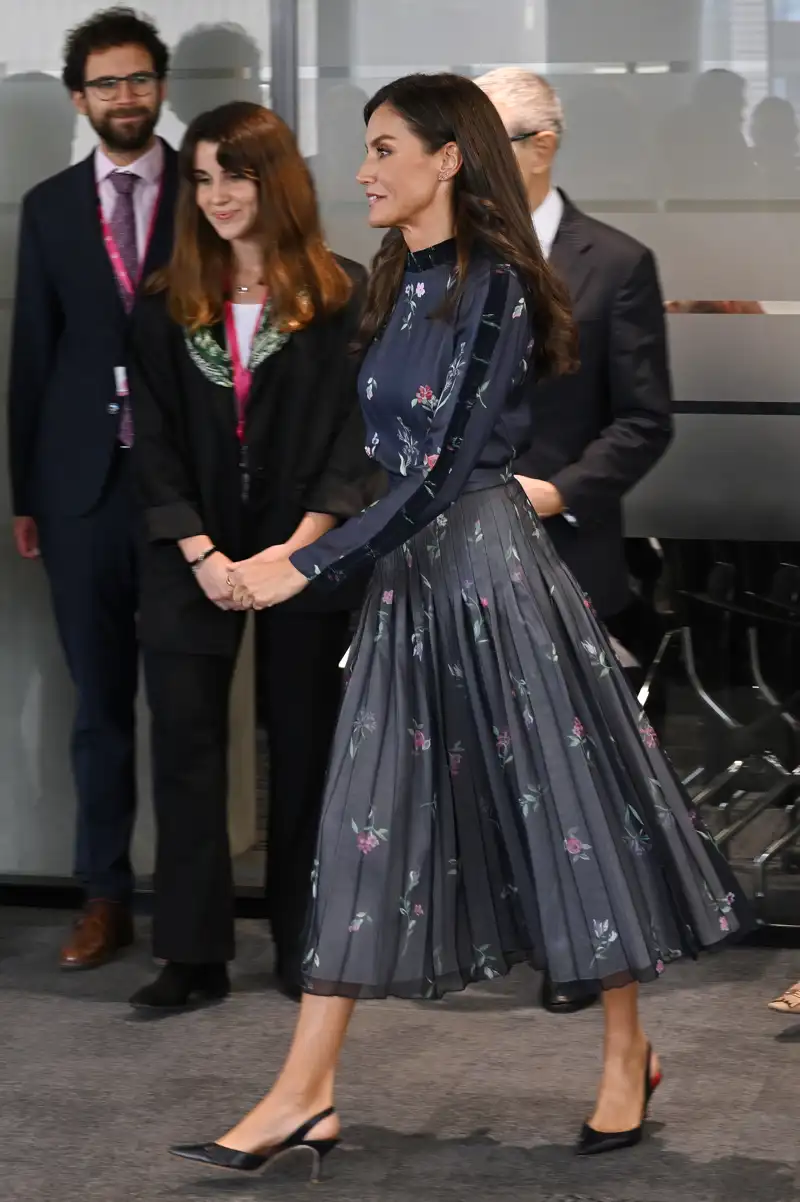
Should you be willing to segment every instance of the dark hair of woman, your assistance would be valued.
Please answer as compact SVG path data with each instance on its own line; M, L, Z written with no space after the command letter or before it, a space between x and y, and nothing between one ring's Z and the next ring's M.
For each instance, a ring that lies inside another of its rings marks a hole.
M492 102L473 82L461 76L445 73L409 75L385 86L364 107L365 124L383 104L393 109L432 154L451 141L458 146L463 162L454 180L453 200L459 283L443 316L454 314L472 254L481 247L514 267L527 294L536 338L533 361L540 376L563 374L576 368L577 337L571 317L568 293L549 268L538 245L521 176L506 131ZM381 332L394 306L404 272L406 245L399 229L388 232L373 262L361 339L365 345Z
M124 46L133 45L140 46L150 54L157 77L162 80L166 77L169 65L169 51L152 22L140 16L130 7L117 6L99 11L68 33L64 49L64 63L62 78L65 87L72 92L84 91L86 62L91 55Z
M174 250L168 267L154 279L151 289L167 288L170 316L190 331L222 320L232 267L230 245L219 237L199 209L196 200L195 155L198 143L217 144L217 162L228 172L257 182L260 195L259 213L253 236L259 239L263 250L263 281L271 301L274 323L284 330L297 330L308 324L316 314L331 313L343 307L351 294L352 283L324 242L312 179L289 127L273 112L253 102L235 101L198 116L187 129L180 151L180 182L176 214Z

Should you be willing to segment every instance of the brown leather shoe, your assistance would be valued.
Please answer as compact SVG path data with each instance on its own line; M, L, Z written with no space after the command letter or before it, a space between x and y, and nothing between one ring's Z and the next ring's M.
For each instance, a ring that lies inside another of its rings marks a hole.
M66 970L84 970L98 967L108 962L122 949L133 943L134 931L130 911L120 903L98 899L88 902L81 916L76 922L71 935L61 951L60 968Z

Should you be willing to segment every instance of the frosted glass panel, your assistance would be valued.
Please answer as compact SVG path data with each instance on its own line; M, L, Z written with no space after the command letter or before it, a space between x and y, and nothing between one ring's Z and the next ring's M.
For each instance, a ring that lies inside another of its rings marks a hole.
M300 30L301 142L315 169L332 237L352 240L355 228L342 206L359 202L353 179L361 148L360 110L368 96L388 80L406 71L451 69L473 76L494 65L522 65L547 74L565 101L567 131L558 161L557 180L575 199L619 225L646 214L650 241L691 236L669 267L676 287L696 285L695 242L700 242L712 264L716 244L733 274L738 262L757 260L750 248L769 240L759 283L780 300L790 271L771 250L777 236L771 218L778 211L790 222L800 210L797 118L793 101L800 92L800 20L791 9L777 10L792 19L772 19L769 0L612 0L494 0L489 20L482 0L406 0L405 4L374 0L299 0ZM373 243L362 224L361 237L365 254ZM714 287L732 287L735 279L714 279ZM728 242L733 231L739 241L732 256ZM734 212L739 220L719 223L720 216Z
M22 563L14 553L9 533L10 513L6 474L5 392L19 205L25 190L88 154L96 141L88 124L77 116L60 83L62 45L66 31L103 6L96 0L4 0L0 72L0 387L2 391L0 537L0 874L58 877L71 874L75 800L67 755L73 696L55 634L44 573L39 563ZM170 95L158 132L176 146L188 121L200 111L234 98L270 103L270 0L174 0L152 7L162 35L174 51ZM239 738L232 748L232 829L234 849L244 853L255 841L252 673L251 669L238 675L234 698ZM152 823L149 800L147 748L143 732L140 760L142 804L134 851L138 869L147 874L152 866ZM142 704L142 732L147 726Z
M685 406L781 403L800 409L800 4L770 0L494 0L490 6L478 1L300 0L300 139L316 175L330 242L334 249L367 262L379 240L366 226L364 201L353 179L362 154L363 127L359 111L365 99L386 81L406 71L451 69L473 77L495 65L521 65L548 76L565 102L566 129L554 179L585 211L640 238L656 252L670 312L671 352L677 400ZM731 498L721 475L726 456L712 454L715 416L707 413L697 427L681 418L681 434L661 467L631 499L629 509L638 533L665 529L690 508L675 499L676 480L701 473L708 496ZM761 538L774 508L768 497L789 493L800 456L800 419L788 413L778 418L739 418L719 434L727 455L740 436L742 456L760 449L772 475L738 519L740 527ZM685 529L702 538L705 509L695 507ZM708 511L709 521L718 531L721 509L717 502ZM782 527L800 533L789 506Z

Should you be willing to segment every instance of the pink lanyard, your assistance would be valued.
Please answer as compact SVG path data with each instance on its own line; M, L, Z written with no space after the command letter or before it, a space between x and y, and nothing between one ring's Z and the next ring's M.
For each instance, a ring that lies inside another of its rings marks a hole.
M246 411L252 382L252 373L248 365L243 362L236 327L232 303L226 300L224 308L224 321L227 344L232 363L233 385L237 409L237 436L240 442L244 441ZM266 302L265 300L260 307L255 329L256 334L260 329Z
M139 268L136 280L132 282L120 253L109 223L104 213L101 199L98 191L98 207L103 238L116 279L121 290L131 297L135 295L136 289L141 279L154 231L163 192L163 175L162 175L156 200L152 213L145 243L139 262Z

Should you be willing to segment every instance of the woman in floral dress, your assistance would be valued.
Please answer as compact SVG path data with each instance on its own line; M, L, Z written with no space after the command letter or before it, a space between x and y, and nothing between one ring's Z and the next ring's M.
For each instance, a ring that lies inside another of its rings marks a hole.
M324 1156L339 1134L333 1099L335 1065L356 998L430 998L505 973L520 960L548 970L555 984L600 984L605 1002L605 1060L596 1109L578 1144L584 1154L637 1142L647 1101L659 1079L658 1063L638 1022L637 984L655 979L669 961L719 943L740 927L735 887L721 854L689 818L683 792L634 698L584 595L558 558L508 465L537 432L530 376L571 367L572 331L561 290L542 260L507 137L491 103L465 78L412 76L384 88L367 106L367 157L359 176L369 200L371 225L391 228L375 261L362 336L368 347L359 379L368 451L390 474L389 493L366 511L281 562L237 568L235 595L261 608L304 590L334 589L366 564L375 565L372 583L350 654L350 675L329 768L316 863L301 1012L290 1055L271 1093L218 1143L175 1148L177 1154L223 1167L256 1169L297 1145Z

